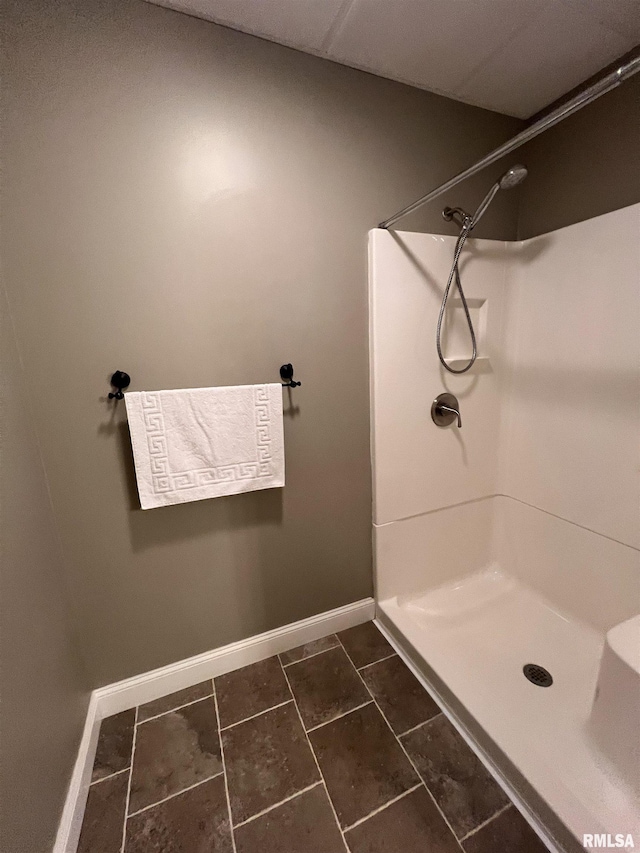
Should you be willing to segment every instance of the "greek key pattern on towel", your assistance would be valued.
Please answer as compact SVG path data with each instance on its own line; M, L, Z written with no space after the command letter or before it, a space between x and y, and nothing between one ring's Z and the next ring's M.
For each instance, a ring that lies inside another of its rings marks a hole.
M156 494L189 489L221 482L266 477L272 474L272 465L269 400L268 389L264 386L257 386L254 393L254 406L256 430L257 461L244 462L212 468L203 468L176 473L169 470L168 451L160 395L152 392L143 392L141 398L153 483L153 489Z

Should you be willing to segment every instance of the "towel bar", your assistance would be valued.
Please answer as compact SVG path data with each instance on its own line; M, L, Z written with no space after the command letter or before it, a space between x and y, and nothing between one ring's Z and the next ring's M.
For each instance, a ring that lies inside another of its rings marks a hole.
M131 379L129 375L122 371L115 371L111 377L111 385L118 390L114 392L109 392L108 399L122 400L124 397L123 390L130 385ZM296 387L301 386L301 382L292 380L294 371L292 364L288 363L280 366L280 376L282 381L283 387Z

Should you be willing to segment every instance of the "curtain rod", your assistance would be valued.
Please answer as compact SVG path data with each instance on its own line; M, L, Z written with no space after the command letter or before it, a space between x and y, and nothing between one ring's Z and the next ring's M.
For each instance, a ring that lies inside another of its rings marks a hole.
M469 167L426 194L388 219L380 223L378 227L386 229L402 218L508 154L617 86L625 80L640 71L640 54L638 54L579 93L537 121Z

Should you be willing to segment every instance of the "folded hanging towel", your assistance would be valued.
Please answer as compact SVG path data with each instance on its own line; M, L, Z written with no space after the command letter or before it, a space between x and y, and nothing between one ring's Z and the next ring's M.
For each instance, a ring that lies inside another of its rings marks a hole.
M141 507L145 509L264 489L284 486L284 457L282 387L279 383L250 386L235 386L151 392L127 392L125 398Z

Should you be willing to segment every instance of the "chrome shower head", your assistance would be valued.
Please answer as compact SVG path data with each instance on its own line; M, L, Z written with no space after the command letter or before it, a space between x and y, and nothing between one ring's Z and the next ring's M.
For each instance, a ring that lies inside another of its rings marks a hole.
M516 164L507 170L498 181L501 189L509 189L516 186L520 183L527 177L528 171L524 165L520 164Z
M521 183L527 176L527 170L525 166L520 164L516 164L508 169L491 188L481 203L472 217L471 228L475 227L480 219L484 214L495 196L500 189L509 189L514 187Z

